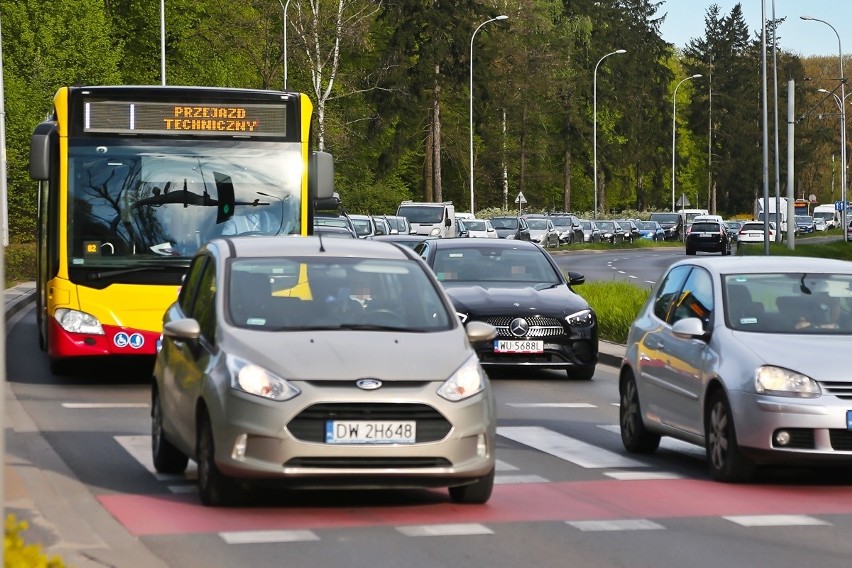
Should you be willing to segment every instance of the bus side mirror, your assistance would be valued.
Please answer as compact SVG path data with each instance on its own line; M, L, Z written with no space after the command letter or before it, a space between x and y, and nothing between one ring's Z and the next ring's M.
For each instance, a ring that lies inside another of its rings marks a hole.
M329 153L322 151L316 151L311 154L309 169L309 176L308 185L310 198L315 199L323 199L332 198L334 191L334 169L333 156Z
M31 139L29 172L31 179L41 181L48 181L50 172L50 156L51 140L56 131L56 125L52 122L42 122L36 126Z

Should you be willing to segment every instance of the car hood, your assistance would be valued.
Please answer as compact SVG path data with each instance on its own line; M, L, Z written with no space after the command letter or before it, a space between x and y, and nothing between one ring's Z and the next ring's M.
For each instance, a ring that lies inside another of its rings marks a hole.
M499 236L503 237L503 236L517 233L518 229L495 228L495 230Z
M460 326L450 331L423 333L342 330L338 331L315 331L307 330L276 332L258 332L239 330L239 335L231 335L221 344L224 351L256 363L287 379L302 380L350 380L362 378L375 378L385 381L403 380L408 381L444 381L474 354Z
M840 354L845 353L849 346L849 335L819 335L791 334L787 335L734 331L730 331L734 342L750 352L759 363L781 367L805 374L817 380L852 382L852 378L846 365L841 362Z
M559 316L574 313L589 307L585 300L573 292L565 285L560 285L554 288L539 290L526 286L499 286L459 285L443 282L445 288L457 310L463 313L482 315L508 315L515 314L528 316L535 313L548 314Z

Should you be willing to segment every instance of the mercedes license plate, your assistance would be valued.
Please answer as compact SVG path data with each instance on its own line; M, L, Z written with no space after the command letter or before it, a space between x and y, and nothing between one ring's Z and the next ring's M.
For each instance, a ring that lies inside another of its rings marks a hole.
M848 410L847 413L847 429L848 429L852 430L852 410Z
M325 441L330 444L413 444L416 440L416 421L349 421L331 420L326 422Z
M527 340L495 340L494 345L494 353L543 353L543 341Z

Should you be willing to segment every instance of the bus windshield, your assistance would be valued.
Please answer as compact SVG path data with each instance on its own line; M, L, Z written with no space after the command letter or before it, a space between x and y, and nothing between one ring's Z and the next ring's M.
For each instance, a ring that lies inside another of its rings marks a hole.
M166 257L191 257L203 243L214 237L244 234L296 234L300 232L300 190L303 171L300 144L264 141L169 140L102 138L73 139L69 146L69 192L68 211L70 264L78 266L111 266L132 264L136 259L149 261Z

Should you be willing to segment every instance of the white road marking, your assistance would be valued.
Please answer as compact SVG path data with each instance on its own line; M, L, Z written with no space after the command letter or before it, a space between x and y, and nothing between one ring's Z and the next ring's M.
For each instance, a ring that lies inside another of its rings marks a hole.
M507 406L518 408L596 408L596 406L588 403L507 403Z
M648 467L646 464L622 455L540 427L531 426L529 427L498 427L497 434L583 467L590 468Z
M66 402L61 404L62 407L72 409L105 409L128 408L148 408L150 404L144 403L78 403Z
M661 448L704 458L705 454L705 449L701 447L665 436L661 439L660 448ZM598 425L599 428L609 431L620 436L620 426L616 424L617 425Z
M621 472L605 472L604 475L618 480L634 481L637 480L650 480L673 479L681 479L684 477L676 473L666 472L631 471L623 471Z
M395 527L397 531L407 536L455 536L478 535L486 535L494 533L484 525L471 523L469 524L450 524L428 525L416 525Z
M190 460L187 470L182 474L164 474L158 473L154 467L151 449L151 436L115 436L114 438L127 452L160 481L174 481L192 479L197 479L197 471L194 461Z
M567 522L565 523L584 532L603 531L649 530L659 530L664 529L664 527L652 521L645 519L626 519L624 520L596 521L583 521Z
M495 475L495 484L500 485L522 484L527 483L549 483L548 479L535 475Z
M634 279L638 278L637 276L633 275L629 275L628 277L632 279Z
M723 516L723 518L739 525L749 527L765 527L788 526L831 526L831 523L805 515L758 515L754 516Z
M496 461L495 470L499 472L500 471L518 471L519 468L513 465L498 459Z
M315 541L321 540L316 534L308 530L283 530L279 531L255 531L223 532L219 533L220 538L228 544L246 544L271 543Z
M181 494L198 493L198 485L169 485L167 488L171 493L176 494Z

